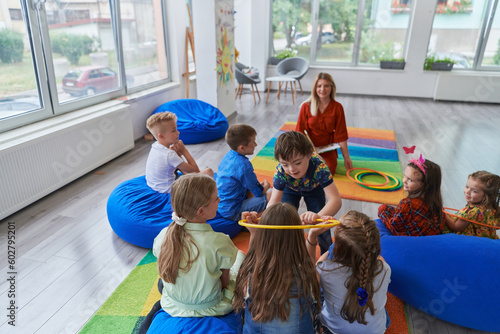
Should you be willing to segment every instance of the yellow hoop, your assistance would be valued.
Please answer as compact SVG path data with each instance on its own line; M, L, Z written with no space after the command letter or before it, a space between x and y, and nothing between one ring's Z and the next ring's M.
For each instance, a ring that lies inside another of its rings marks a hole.
M246 223L247 219L243 219L238 222L239 225L246 227L254 228L269 229L301 229L318 228L333 227L338 225L341 223L337 220L327 220L328 224L306 225L263 225ZM320 219L315 220L317 221L324 222L322 221L324 220Z

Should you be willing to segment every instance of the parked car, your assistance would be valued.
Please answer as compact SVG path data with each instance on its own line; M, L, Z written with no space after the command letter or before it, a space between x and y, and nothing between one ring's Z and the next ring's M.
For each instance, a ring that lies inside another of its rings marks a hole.
M15 98L0 98L0 118L12 116L21 113L41 108L39 97L27 97Z
M324 44L328 44L333 43L338 41L337 37L331 32L323 32L321 36L321 43ZM295 43L296 45L305 46L310 45L312 36L313 35L309 34L308 35L300 37L295 39Z
M62 85L64 92L68 93L73 96L84 95L91 95L118 87L118 74L109 68L101 66L87 66L74 69L67 73L62 80Z

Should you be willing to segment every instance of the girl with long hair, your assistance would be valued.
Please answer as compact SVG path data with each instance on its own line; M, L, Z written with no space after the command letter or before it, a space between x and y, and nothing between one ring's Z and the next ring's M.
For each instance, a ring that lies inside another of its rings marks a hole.
M172 216L173 222L155 238L153 246L153 253L158 259L158 272L163 284L161 302L162 309L172 317L197 317L225 315L232 311L232 292L238 268L243 256L238 250L227 235L213 231L207 220L214 218L217 211L219 200L215 181L211 177L200 174L188 174L181 177L173 183L171 195L173 212Z
M486 171L478 171L469 175L464 191L465 198L467 205L457 213L463 219L447 217L446 222L448 228L454 232L466 235L484 237L495 239L499 238L496 232L498 227L500 227L500 176ZM482 225L471 223L470 220L476 221ZM494 228L490 228L484 225L491 225Z
M334 236L335 242L330 248L329 252L322 255L316 266L319 276L324 298L323 306L319 318L324 334L337 333L355 333L360 334L367 333L371 334L384 333L390 323L390 319L385 308L387 297L387 291L390 280L391 270L389 266L381 257L380 235L374 221L364 214L356 211L350 211L340 218L341 225L336 226ZM307 239L308 252L314 257L317 237L322 231L318 229L310 229ZM323 217L323 219L332 219L332 217Z
M243 333L314 333L314 319L317 312L320 299L320 289L313 262L309 256L305 245L304 234L300 229L263 229L251 229L251 238L248 252L241 266L236 282L233 306L236 312L241 312L244 318ZM259 225L302 225L301 221L296 209L288 203L276 203L266 209L259 221ZM245 212L242 217L253 223L257 222L256 213Z
M440 189L441 183L441 170L439 165L427 159L424 159L420 153L420 158L410 160L404 172L403 181L404 189L407 193L407 197L400 201L399 205L395 208L385 204L381 205L378 210L378 215L383 224L379 226L381 234L385 234L387 230L393 235L416 236L434 235L441 234L445 224L445 219L442 211L443 207L443 203Z

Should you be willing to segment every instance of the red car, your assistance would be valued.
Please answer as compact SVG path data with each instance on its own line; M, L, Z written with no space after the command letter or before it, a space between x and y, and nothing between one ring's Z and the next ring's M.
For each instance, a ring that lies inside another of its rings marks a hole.
M78 68L72 70L65 75L62 80L62 85L64 92L68 93L73 96L82 95L92 95L98 92L101 92L113 89L118 87L118 74L109 68L101 66L88 66L84 67Z

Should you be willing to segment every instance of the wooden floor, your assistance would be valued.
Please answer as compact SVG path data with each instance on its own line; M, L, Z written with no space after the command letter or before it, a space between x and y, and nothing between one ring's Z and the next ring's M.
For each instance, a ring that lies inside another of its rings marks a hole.
M145 174L145 165L151 142L138 140L134 149L0 222L0 266L3 274L0 286L2 316L0 322L0 333L77 333L108 297L148 251L127 243L117 237L110 228L106 214L106 201L112 190L121 182ZM464 205L462 189L469 173L480 169L499 173L500 163L500 105L470 105L462 103L435 102L431 100L364 96L337 96L345 109L348 126L395 130L400 156L404 165L407 158L402 150L403 146L417 145L417 151L440 165L443 171L443 195L446 206L458 208ZM257 143L262 146L272 137L285 121L296 121L300 104L306 97L298 95L298 103L292 105L290 93L277 100L275 95L270 96L268 105L263 99L255 105L250 90L245 90L241 100L236 100L237 114L229 123L248 123L257 129ZM18 273L16 287L18 310L15 329L7 324L8 291L7 272L7 228L9 222L16 225L16 268ZM444 322L409 306L407 310L411 333L482 333ZM222 139L212 142L188 147L201 168L207 166L216 170L220 160L229 149ZM375 218L378 204L348 200L344 200L340 214L352 209L359 210Z

